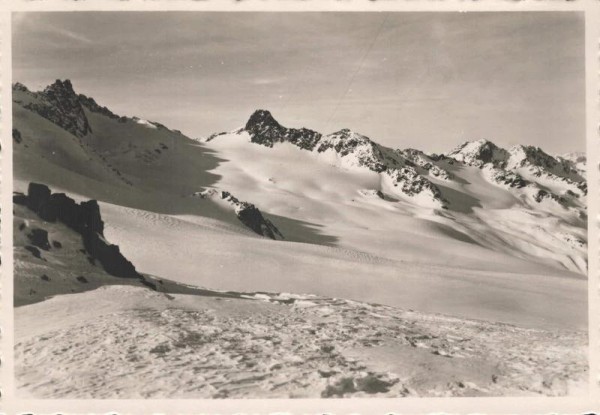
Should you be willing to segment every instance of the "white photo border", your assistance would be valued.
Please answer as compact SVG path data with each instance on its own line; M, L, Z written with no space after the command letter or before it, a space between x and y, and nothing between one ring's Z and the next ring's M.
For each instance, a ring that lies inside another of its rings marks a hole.
M296 414L403 413L587 413L600 411L600 251L598 226L600 222L599 198L600 192L599 162L600 144L600 0L525 0L521 1L499 0L468 1L452 0L241 0L42 0L2 0L0 5L0 129L2 148L0 155L1 205L0 332L0 413L13 414L27 413L40 414L68 413L171 414L253 414L292 413ZM589 397L557 398L544 397L526 398L421 398L307 399L239 399L207 400L155 399L57 400L21 399L15 397L13 354L14 338L13 334L12 181L12 98L11 13L16 12L41 11L117 11L164 11L173 10L206 11L284 11L291 12L314 11L393 12L420 11L432 12L457 11L469 12L498 11L518 12L525 11L578 11L585 14L586 68L586 124L588 171L588 245L589 269L588 273L589 341Z

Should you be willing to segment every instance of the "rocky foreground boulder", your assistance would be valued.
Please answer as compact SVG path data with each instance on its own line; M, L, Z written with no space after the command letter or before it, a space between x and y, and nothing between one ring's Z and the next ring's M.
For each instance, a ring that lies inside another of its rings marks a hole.
M99 206L96 200L91 200L79 203L62 193L54 193L45 185L31 182L26 195L19 194L14 197L14 203L24 205L34 212L42 219L48 222L61 222L81 235L84 247L90 256L99 262L107 273L114 276L124 278L143 278L136 270L133 264L122 255L118 246L108 243L104 237L104 223L101 217ZM31 235L37 239L43 235Z

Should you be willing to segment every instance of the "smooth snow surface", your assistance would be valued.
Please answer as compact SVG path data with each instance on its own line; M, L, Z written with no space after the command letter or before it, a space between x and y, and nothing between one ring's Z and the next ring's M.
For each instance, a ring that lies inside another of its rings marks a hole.
M381 256L353 249L258 238L251 234L240 234L233 228L224 227L214 220L187 216L177 217L111 205L101 204L101 211L106 223L105 236L120 246L124 255L135 263L138 270L187 284L227 290L307 293L373 302L430 312L437 312L471 318L475 309L479 318L516 324L528 327L584 328L586 323L586 281L576 275L562 276L553 269L547 274L535 273L535 266L527 273L515 271L515 263L507 262L507 268L513 272L494 268L492 263L485 269L474 269L413 262ZM439 252L457 261L467 260ZM378 241L383 246L398 242ZM465 247L465 256L471 253Z

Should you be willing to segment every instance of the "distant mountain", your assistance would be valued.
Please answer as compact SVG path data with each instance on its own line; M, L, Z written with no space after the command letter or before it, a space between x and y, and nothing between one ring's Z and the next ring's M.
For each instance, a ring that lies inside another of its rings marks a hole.
M507 150L500 148L490 141L484 140L463 143L448 153L449 157L468 165L487 169L490 180L501 185L519 188L528 188L535 192L533 197L538 203L545 198L549 198L559 203L568 204L573 197L585 196L587 192L587 185L585 177L585 171L577 168L574 162L564 158L551 156L538 147L519 145L514 146ZM564 193L558 194L547 188L548 183L565 184L567 188Z
M427 169L418 168L415 163L398 151L385 147L358 133L345 129L326 135L304 128L297 129L284 127L275 120L269 111L263 110L257 110L250 117L244 129L250 136L253 143L272 147L277 143L290 143L302 149L319 153L333 152L337 155L341 166L349 168L365 168L385 176L395 190L390 192L394 194L399 192L409 197L418 197L425 198L428 204L442 208L446 208L447 202L443 197L438 187L418 171ZM435 169L439 174L446 175L439 167Z
M587 194L584 166L585 160L580 157L575 161L560 157L553 157L536 147L519 145L506 150L487 140L467 141L444 155L427 154L415 149L393 149L380 145L364 135L345 129L327 135L305 128L296 129L283 127L268 110L257 110L249 118L244 128L234 131L238 135L244 132L249 134L251 142L271 148L280 143L289 143L303 150L319 153L335 153L341 168L364 168L380 174L391 185L389 189L379 189L391 197L408 197L425 206L446 209L452 204L445 196L437 180L452 181L448 166L456 162L484 170L485 177L492 183L509 189L537 204L547 200L566 206L573 206L573 200ZM211 141L226 133L210 135L205 141ZM551 184L564 185L560 192L552 188Z

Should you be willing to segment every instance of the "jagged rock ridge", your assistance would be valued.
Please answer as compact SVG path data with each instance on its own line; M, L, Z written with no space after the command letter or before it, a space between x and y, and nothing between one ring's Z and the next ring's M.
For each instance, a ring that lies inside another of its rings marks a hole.
M204 191L195 193L194 196L200 197L206 199L211 199L216 198L225 202L234 209L235 214L242 223L257 234L276 240L285 239L277 227L268 219L264 217L259 209L254 205L245 201L241 201L227 191L212 188Z
M119 116L106 107L98 104L95 99L82 94L76 94L70 79L62 80L57 80L42 91L32 92L24 85L18 82L13 85L13 90L28 94L36 99L34 101L25 103L23 107L36 113L81 139L93 131L85 113L84 108L91 112L100 114L123 123L128 122L139 122L141 118L133 117ZM153 127L171 131L161 123L151 121L147 123Z
M582 170L576 167L576 162L560 157L554 157L544 152L541 148L532 146L516 145L507 150L499 147L486 139L462 143L446 155L457 161L470 166L474 166L484 170L488 179L492 182L508 188L529 189L532 193L533 200L539 203L547 198L563 205L568 205L572 199L587 195L587 183ZM536 179L542 179L547 183L563 183L571 188L563 194L555 194L549 189L538 183Z
M341 166L366 168L388 179L401 194L409 197L424 196L439 208L447 208L449 203L435 180L451 181L453 176L448 169L454 162L483 169L485 179L502 187L529 194L530 200L539 203L544 200L549 199L566 207L572 204L573 199L587 195L587 185L582 168L582 157L552 157L539 148L530 146L515 146L506 150L485 139L465 142L446 154L427 154L416 149L392 150L348 129L343 129L326 136L307 128L295 129L283 127L267 110L257 110L251 116L243 129L232 134L248 133L252 142L272 148L276 143L288 142L302 149L319 153L333 152L340 161ZM558 195L535 179L540 178L549 183L564 183L570 189ZM226 133L212 134L204 141L208 142Z
M42 100L35 102L31 102L24 105L24 107L36 113L78 137L83 137L92 131L78 96L74 91L71 82L68 80L63 81L57 80L55 83L47 87L41 92L34 94ZM20 84L15 84L14 88L21 91L28 92L27 88Z
M270 147L277 142L289 142L303 149L312 150L320 139L322 134L305 128L297 129L283 127L274 119L269 111L263 110L259 110L254 112L246 124L245 128L250 134L252 142Z
M243 130L250 135L251 142L271 147L276 143L287 142L295 145L302 149L319 153L324 153L332 151L339 157L343 165L368 169L379 174L391 181L393 187L400 190L403 195L410 197L424 195L437 207L446 208L448 203L443 197L438 187L425 176L429 175L441 178L447 178L451 175L441 168L433 165L433 161L425 154L405 153L384 147L365 136L347 129L343 129L328 135L324 135L309 129L292 129L284 127L276 121L269 111L263 110L257 110L252 114ZM214 139L221 134L209 136L206 141Z
M61 222L81 235L84 247L90 256L99 262L108 274L122 278L138 278L144 281L143 277L136 270L133 264L122 255L118 246L109 244L104 237L104 224L97 201L91 200L78 204L73 199L62 193L53 193L46 185L30 182L27 195L15 195L14 202L18 204L24 205L35 213L43 220L49 222ZM39 242L43 235L31 235Z

